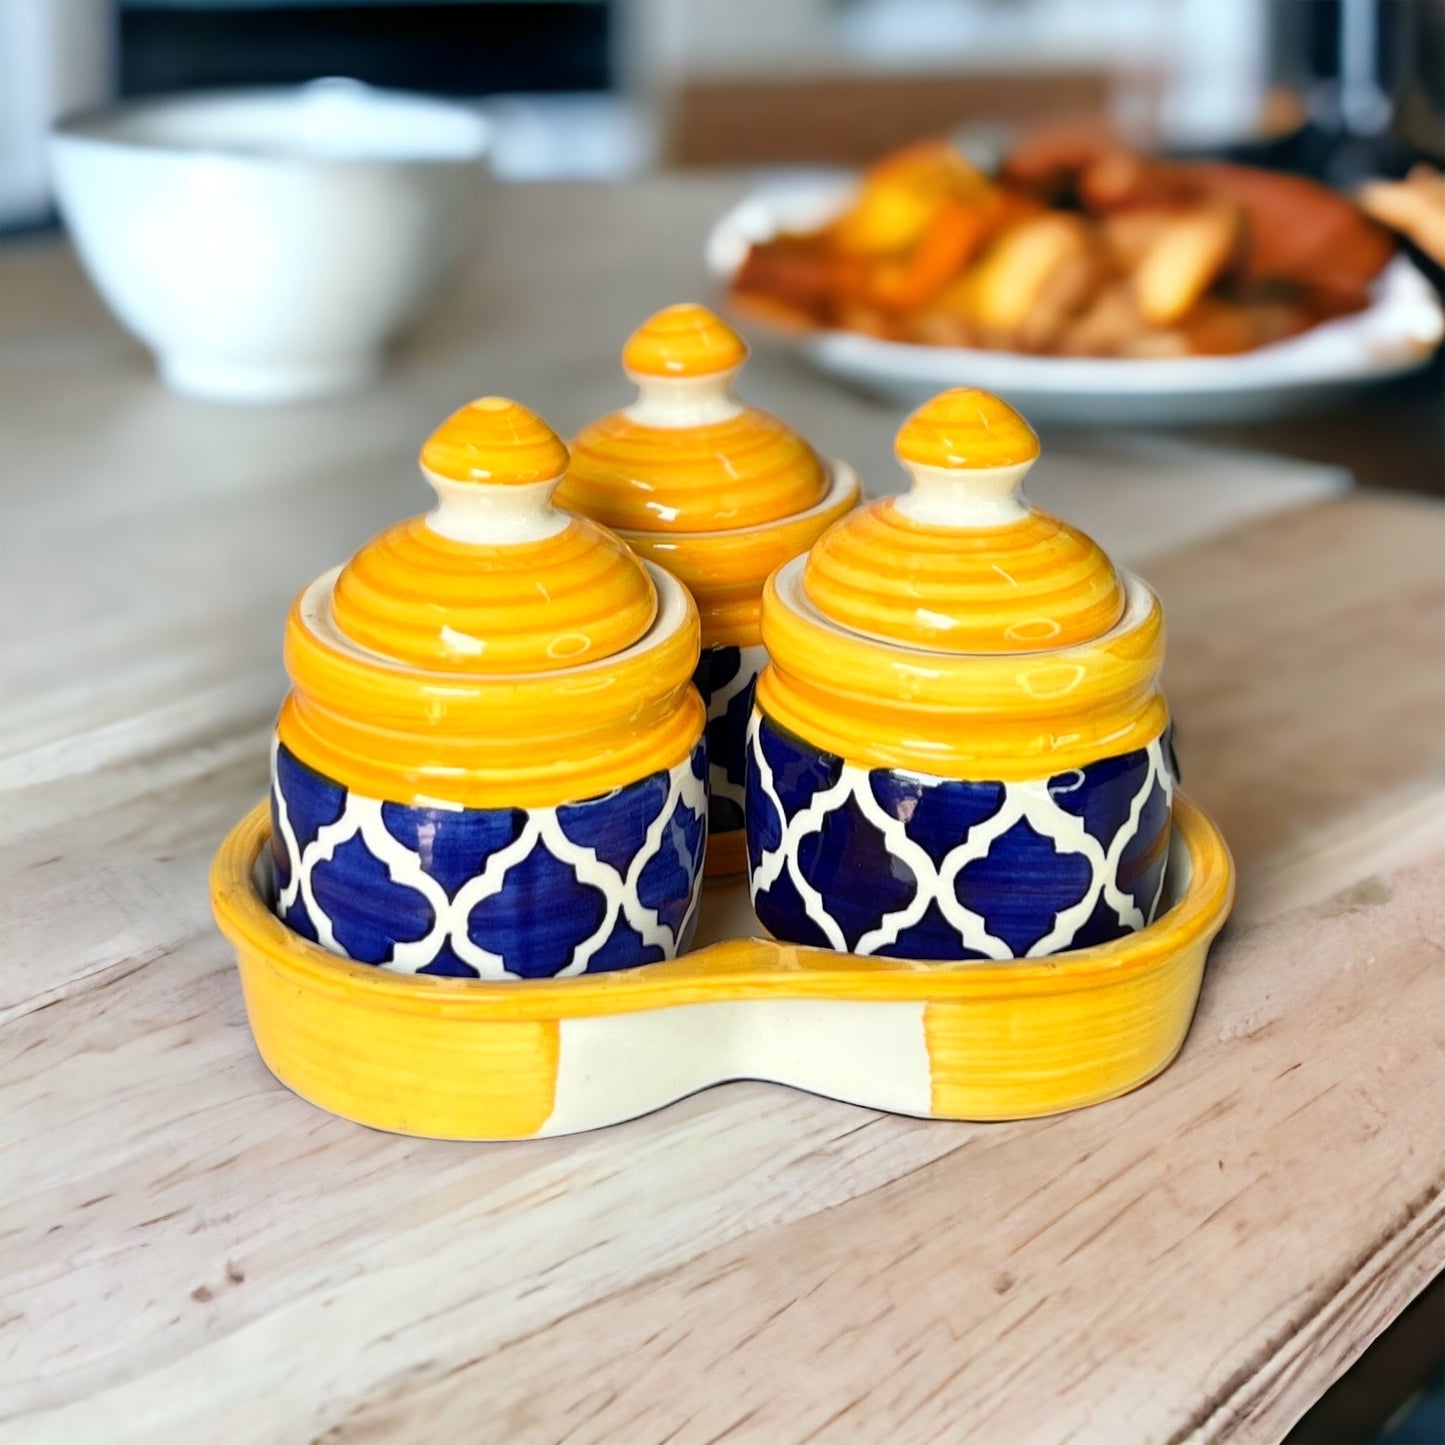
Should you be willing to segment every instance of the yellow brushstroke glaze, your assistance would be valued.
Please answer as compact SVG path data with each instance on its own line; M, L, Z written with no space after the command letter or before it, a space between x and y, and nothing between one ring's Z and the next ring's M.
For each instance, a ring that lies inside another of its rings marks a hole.
M572 462L558 496L559 504L619 530L642 530L661 533L719 531L779 520L817 504L826 486L825 466L810 445L771 414L749 407L727 420L687 427L647 426L617 412L586 426L572 442Z
M691 682L699 651L699 624L689 597L682 626L655 646L640 647L588 666L512 676L440 673L388 665L317 633L301 619L304 596L293 607L286 631L285 663L294 684L277 721L278 738L301 760L333 780L368 796L412 805L440 799L465 807L542 806L593 797L687 758L705 723L704 708Z
M448 1138L508 1138L536 1132L551 1113L560 1021L715 1001L771 998L922 1002L933 1078L932 1109L939 1117L1013 1118L1078 1107L1123 1092L1165 1067L1187 1032L1208 946L1227 915L1233 896L1233 867L1218 832L1185 796L1175 795L1175 827L1190 860L1190 881L1183 897L1149 928L1114 942L1037 961L935 965L828 953L755 938L734 938L671 961L613 973L517 983L409 977L341 960L291 932L272 915L255 886L254 869L270 830L264 803L248 814L222 843L211 868L211 900L217 923L236 949L251 1024L264 1059L281 1081L324 1108L379 1128Z
M277 737L302 763L363 796L410 805L536 807L591 798L677 764L688 756L705 726L703 706L690 682L699 656L700 630L694 603L671 578L648 568L623 540L591 521L558 511L550 502L568 454L542 420L513 401L487 397L455 413L423 447L422 464L440 497L437 510L394 527L361 548L349 564L306 588L288 613L284 663L293 685L278 718Z
M495 674L547 671L611 656L638 641L656 616L657 596L651 580L621 539L583 518L567 518L548 504L548 485L557 483L567 464L567 448L542 420L514 401L489 396L462 408L439 427L422 449L421 463L442 496L436 512L400 523L365 545L341 571L331 604L336 625L352 641L395 662L436 670ZM448 517L460 513L468 531L463 539L448 532Z
M1038 439L1020 415L1000 399L975 388L958 388L933 398L909 417L895 438L898 458L915 475L912 491L906 499L878 501L838 521L813 546L801 583L806 596L829 620L860 635L913 647L968 654L1026 652L1074 645L1101 636L1117 623L1125 608L1122 580L1098 544L1060 519L1028 508L1015 494L1026 467L1038 456Z
M572 443L570 468L558 496L561 504L618 530L651 533L709 533L777 522L817 506L829 485L825 465L806 441L772 414L740 403L731 393L731 377L747 357L747 347L725 322L704 307L684 304L657 313L633 334L623 349L623 366L641 390L642 415L633 409L606 415L583 429Z
M909 518L889 499L859 509L832 527L814 545L802 580L813 605L834 621L858 633L911 646L961 653L1016 653L1071 645L1097 637L1117 623L1124 606L1121 581L1098 543L1053 516L1037 511L1006 527L963 529L927 525Z
M827 495L817 506L773 524L715 532L684 534L624 530L621 535L637 554L667 569L688 588L699 606L703 646L752 646L760 642L761 593L767 578L779 566L807 550L821 532L858 503L861 487L850 471L837 469Z
M757 704L777 724L819 748L868 768L899 768L959 779L1015 781L1046 775L1147 745L1167 726L1168 710L1157 684L1164 649L1163 617L1155 596L1136 581L1140 617L1092 642L1046 652L965 656L885 645L840 631L823 620L784 604L778 597L779 577L775 574L764 589L762 638L772 660L758 681Z
M663 308L637 329L625 344L621 358L627 371L647 376L692 377L734 370L744 363L749 351L737 333L708 308L690 302Z
M656 615L657 601L652 583L622 540L583 518L573 518L565 530L545 540L498 547L461 542L436 533L420 516L394 526L361 549L338 577L332 606L338 627L360 646L414 666L460 672L510 673L541 672L612 656L640 638Z
M459 409L430 436L419 455L422 467L449 481L484 481L494 485L522 485L561 477L569 459L565 445L539 417L518 403L502 397L482 397Z
M943 392L916 410L904 423L896 438L896 452L902 462L937 467L979 469L1015 465L1036 459L1040 450L1037 436L1022 416L999 397L975 387L958 387Z

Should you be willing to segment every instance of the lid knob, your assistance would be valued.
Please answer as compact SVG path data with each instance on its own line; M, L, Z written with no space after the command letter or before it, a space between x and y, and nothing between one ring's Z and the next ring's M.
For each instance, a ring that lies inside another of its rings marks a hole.
M955 528L994 527L1016 522L1029 514L1018 494L1019 485L1039 454L1038 436L1020 414L999 398L976 387L958 387L939 394L913 413L898 432L894 449L900 461L913 477L913 490L896 500L897 509L914 521Z
M566 469L569 455L566 446L545 422L529 409L507 398L489 396L474 400L451 415L425 442L419 458L424 475L439 497L439 505L426 519L429 529L458 541L497 544L542 540L565 529L570 518L552 505L551 498Z
M709 309L693 302L666 307L645 321L626 342L621 356L624 368L635 377L695 377L737 370L747 358L748 348L738 334Z
M655 428L690 428L740 417L744 409L732 392L732 381L748 356L748 348L737 333L708 308L690 302L665 308L640 326L623 346L622 362L625 373L639 388L639 398L623 412L632 421Z

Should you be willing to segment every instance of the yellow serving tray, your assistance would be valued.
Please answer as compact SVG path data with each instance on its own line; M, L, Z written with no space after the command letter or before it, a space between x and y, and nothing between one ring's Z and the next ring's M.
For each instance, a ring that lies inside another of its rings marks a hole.
M262 1059L281 1082L321 1108L374 1127L417 1136L495 1140L571 1133L633 1118L715 1083L742 1078L771 1080L872 1108L922 1117L993 1120L1045 1115L1114 1098L1153 1077L1174 1058L1189 1028L1207 952L1233 904L1234 867L1222 839L1206 815L1177 793L1164 911L1146 930L1115 942L1039 960L947 964L843 955L762 938L741 881L710 888L704 898L698 945L682 958L629 970L563 979L501 982L409 976L342 960L288 930L270 911L268 807L259 804L231 831L214 858L209 885L217 924L236 949L250 1023Z

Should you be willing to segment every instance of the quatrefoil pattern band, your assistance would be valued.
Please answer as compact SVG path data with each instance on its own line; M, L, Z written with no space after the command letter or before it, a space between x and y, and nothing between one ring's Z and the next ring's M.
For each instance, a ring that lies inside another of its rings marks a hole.
M275 913L294 931L339 955L399 972L502 979L556 977L624 968L674 957L688 946L696 920L706 837L706 744L700 741L688 760L597 798L552 807L481 809L405 806L365 797L319 775L278 744L273 757L272 851L277 887Z
M744 800L747 735L757 678L768 660L763 646L723 646L704 647L693 679L707 708L707 732L709 767L709 836L738 831L744 827Z
M1162 889L1175 777L1167 736L1138 750L1041 779L1018 782L962 782L849 764L781 730L755 709L749 729L746 786L750 888L759 920L778 938L819 947L920 960L1039 957L1120 937L1152 921Z

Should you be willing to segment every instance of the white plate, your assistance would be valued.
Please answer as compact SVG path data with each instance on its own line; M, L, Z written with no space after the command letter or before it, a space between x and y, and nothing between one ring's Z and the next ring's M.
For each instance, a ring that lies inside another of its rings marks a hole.
M1412 371L1426 364L1445 331L1440 299L1421 272L1403 255L1394 258L1373 284L1371 304L1362 312L1327 322L1299 336L1242 355L1149 360L1052 357L888 341L840 330L785 335L801 354L822 371L871 392L913 406L946 387L976 383L1001 394L1025 413L1042 422L1160 425L1260 419L1319 405L1338 392ZM830 182L761 190L721 217L709 236L706 253L709 269L720 282L729 283L754 243L786 230L807 231L824 223L841 208L854 189L853 181Z

